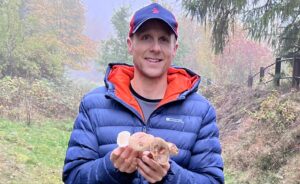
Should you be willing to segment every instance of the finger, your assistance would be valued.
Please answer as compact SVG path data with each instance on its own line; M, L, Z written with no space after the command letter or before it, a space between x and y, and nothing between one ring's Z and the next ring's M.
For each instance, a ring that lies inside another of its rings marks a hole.
M136 159L138 158L134 158L130 160L129 159L125 159L124 163L121 165L120 164L119 170L123 172L130 173L134 172L135 170L136 172L137 167L137 163Z
M164 169L165 169L169 170L170 166L170 163L168 162L165 164L160 166Z
M127 167L128 170L129 165L129 163L126 158L122 163L118 163L120 162L116 163L118 166L119 171L124 172L125 172Z
M141 159L143 156L143 152L139 152L138 157L139 158Z
M115 161L117 162L115 162L119 170L123 172L127 171L129 167L132 163L132 160L137 157L133 155L137 155L137 153L132 153L135 151L132 148L128 147L126 147L124 151L120 156L118 160Z
M124 159L128 158L128 155L129 157L131 150L132 152L132 149L127 147L123 147L122 150L121 154L120 152L119 154L119 158L117 159L126 160Z
M150 183L155 183L156 181L149 176L140 168L138 168L138 172Z
M162 168L160 164L154 160L150 158L147 156L143 156L142 159L142 161L146 163L152 170L161 172L162 170Z
M126 148L125 146L125 148L121 155L119 156L125 159L126 158L128 158L133 150L133 149L127 146Z
M160 179L166 175L168 170L169 170L170 166L168 162L167 163L166 165L162 165L157 162L154 160L146 156L145 155L142 159L143 162L150 167L151 170L153 170L155 176L158 176L159 178Z
M137 169L137 162L135 157L134 159L129 167L126 172L128 173L132 173L136 171Z
M129 156L130 159L137 158L139 156L139 152L135 150L132 149L132 150Z
M149 151L143 151L143 155L147 156L151 154L151 152Z
M161 180L162 179L157 178L159 177L155 178L154 179L155 175L154 177L150 175L149 176L149 172L148 174L145 170L144 171L142 167L138 167L138 172L150 183L154 183Z
M149 151L144 151L143 154L143 156L146 156L152 159L153 159L153 156L151 152ZM141 156L141 158L142 158L142 157Z
M156 180L160 179L159 178L157 175L156 171L155 171L140 159L136 160L138 161L138 168L143 171L144 175L147 175L149 179L150 178Z
M119 148L114 149L111 154L110 157L110 158L113 162L119 158L119 157L125 149L126 148L117 147Z

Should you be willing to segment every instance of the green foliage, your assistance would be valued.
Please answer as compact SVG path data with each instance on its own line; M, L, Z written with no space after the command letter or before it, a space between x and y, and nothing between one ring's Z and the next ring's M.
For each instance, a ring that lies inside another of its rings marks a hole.
M15 76L32 79L36 79L45 78L54 80L58 80L62 77L64 72L63 67L63 62L65 58L65 54L60 51L60 46L59 42L50 36L48 38L45 34L44 37L33 37L25 38L24 41L17 46L15 52L15 60L15 64L14 68L8 69L13 73L4 73L5 75L10 76ZM47 40L45 40L45 36Z
M183 6L188 12L192 17L196 17L200 22L205 24L211 22L213 23L212 28L212 41L213 47L216 53L221 52L225 46L225 45L228 40L229 33L229 29L233 24L236 8L241 8L244 3L245 5L245 0L237 1L233 0L205 0L201 1L187 0L183 0Z
M66 81L62 81L58 83L51 82L47 80L39 80L29 81L22 78L16 78L6 77L0 80L0 116L8 118L14 120L25 121L29 123L36 121L40 121L47 118L54 119L70 119L74 118L78 111L78 105L83 94L87 92L91 87L86 87L82 85L75 84L75 82Z
M128 63L131 61L131 57L128 53L127 48L126 38L127 39L129 27L128 29L129 21L128 22L129 17L129 8L125 7L121 7L120 9L116 11L111 20L113 25L116 32L116 36L111 38L103 43L102 47L100 50L100 57L98 60L101 66L107 66L108 63L115 62L123 62Z
M14 66L14 55L13 53L18 44L22 42L23 35L22 30L23 32L23 24L20 18L19 13L18 11L21 5L21 1L19 0L13 0L11 1L3 1L1 6L0 7L0 77L3 77L4 73L7 69L5 68L13 68ZM11 73L9 70L6 72Z
M2 145L0 149L1 153L0 154L5 160L0 159L1 161L0 169L2 172L0 176L2 182L7 183L61 183L61 171L63 167L63 163L70 134L70 130L73 123L69 122L44 122L41 124L33 124L29 127L22 123L0 120L0 144Z
M19 0L13 0L9 1L3 1L0 7L0 78L6 76L17 77L21 77L32 80L45 78L49 79L58 80L63 77L64 65L73 66L88 59L93 55L94 45L89 39L82 34L84 26L84 11L83 6L79 0L65 1L45 1L29 0L25 1Z
M206 0L200 1L188 0L184 0L183 5L184 7L192 17L196 17L199 21L205 24L210 22L213 26L212 33L213 46L216 53L222 52L229 38L230 34L229 29L234 30L234 25L236 21L241 19L245 29L247 29L250 36L257 40L268 40L280 54L286 54L286 52L299 52L300 35L299 26L300 23L299 14L300 1L296 0L289 0L285 1L277 0L271 1L257 0L253 1L241 0Z
M253 114L255 118L256 118L260 121L265 122L270 122L274 128L276 132L281 133L286 130L287 126L296 120L296 116L297 117L293 108L294 107L290 105L292 101L286 100L284 101L280 100L279 95L277 92L273 92L272 94L268 96L265 100L263 100L258 111L257 111Z

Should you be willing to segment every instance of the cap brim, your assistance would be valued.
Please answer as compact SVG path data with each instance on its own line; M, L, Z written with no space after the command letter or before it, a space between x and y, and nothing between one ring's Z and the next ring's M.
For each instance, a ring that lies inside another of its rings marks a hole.
M174 29L168 22L163 19L159 17L150 17L144 20L140 23L136 27L132 32L133 35L146 21L154 19L157 19L162 21L168 25L176 36L177 38L178 36L176 30L174 30Z

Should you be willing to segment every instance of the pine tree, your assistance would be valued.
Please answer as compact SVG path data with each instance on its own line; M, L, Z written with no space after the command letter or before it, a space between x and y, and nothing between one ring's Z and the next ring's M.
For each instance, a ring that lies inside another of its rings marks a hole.
M183 7L187 10L189 15L196 18L203 24L212 24L212 35L213 47L216 53L222 52L229 38L231 30L233 32L235 23L241 21L244 28L248 31L248 35L255 40L266 40L274 46L278 54L283 55L283 54L299 52L300 38L300 0L284 0L286 1L278 0L230 0L183 0Z

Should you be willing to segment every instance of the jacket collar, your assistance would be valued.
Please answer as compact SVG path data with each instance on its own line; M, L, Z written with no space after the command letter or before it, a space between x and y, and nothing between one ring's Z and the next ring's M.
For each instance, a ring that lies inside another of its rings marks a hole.
M143 113L134 97L132 96L129 88L130 82L134 75L134 67L130 65L119 63L109 64L105 77L104 81L108 89L108 93L112 93L117 97L127 104L132 107L143 117ZM186 95L197 90L200 82L200 76L189 70L184 68L174 67L170 67L168 70L168 86L164 97L158 105L158 107L175 100L184 99Z

